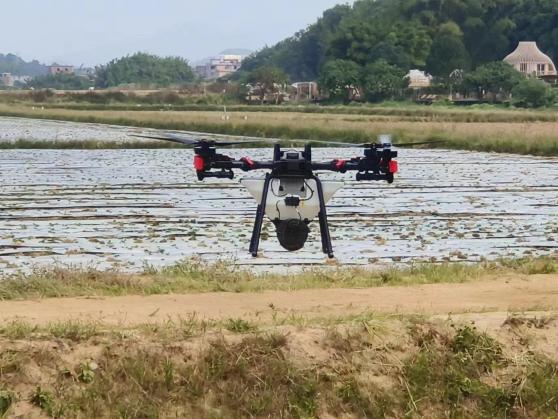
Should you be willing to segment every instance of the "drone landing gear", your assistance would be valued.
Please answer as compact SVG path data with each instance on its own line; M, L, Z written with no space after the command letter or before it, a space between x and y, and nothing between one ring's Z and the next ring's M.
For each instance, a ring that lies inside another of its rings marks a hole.
M320 208L319 216L318 214L323 254L327 254L329 258L334 258L333 250L331 240L328 224L326 207L325 202L322 184L319 178L315 176L312 177L316 182ZM265 215L269 186L274 176L270 174L267 174L265 179L261 201L257 208L256 216L249 251L253 257L257 257L261 232Z
M264 219L268 192L270 183L273 177L269 174L266 174L263 190L262 199L260 203L257 208L256 216L249 250L253 257L257 257L258 255L259 242L261 234L261 231Z
M330 259L334 258L333 250L332 246L327 217L327 213L326 208L322 184L320 180L315 176L312 178L316 181L320 206L319 218L321 238L322 244L322 249L323 253L327 254Z

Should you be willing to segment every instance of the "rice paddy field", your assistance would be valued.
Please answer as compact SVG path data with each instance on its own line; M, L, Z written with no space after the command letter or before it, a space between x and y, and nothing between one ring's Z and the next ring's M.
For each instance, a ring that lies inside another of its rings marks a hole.
M350 175L320 173L321 179L341 179L347 184L328 205L336 260L328 263L321 251L316 222L305 250L289 254L278 246L271 223L265 224L260 257L253 259L247 251L256 204L236 180L198 182L192 170L192 151L129 137L156 124L169 128L186 113L135 113L150 116L143 128L125 127L126 119L105 113L116 125L0 117L0 417L50 417L61 418L106 417L431 417L556 417L558 384L558 157L437 149L399 149L400 172L395 183L356 183ZM315 159L357 156L361 152L354 148L314 148ZM552 121L525 124L524 136L545 132L546 144L555 144ZM270 148L232 149L226 153L236 157L270 158ZM277 127L320 122L286 112ZM214 132L237 125L208 112L208 127ZM392 126L388 115L384 121L352 122L347 127ZM448 131L461 125L445 122ZM247 127L238 124L239 135Z
M127 271L140 271L147 266L162 267L193 256L212 261L225 259L233 263L259 270L285 270L326 263L320 247L317 223L311 225L311 236L304 250L293 254L283 251L277 243L273 226L265 224L260 257L254 260L247 252L256 204L236 180L198 182L191 167L193 151L182 149L131 149L79 150L3 149L0 154L0 268L3 273L32 269L40 265L93 266L102 269L115 267ZM393 186L382 183L356 183L350 175L322 174L322 179L343 179L347 185L330 202L329 211L335 255L339 264L356 265L408 264L420 262L454 262L529 256L553 256L558 248L558 158L446 150L400 149L401 172ZM22 140L37 142L94 141L126 142L135 129L114 126L0 117L0 143ZM347 157L358 154L358 150L325 148L315 150L315 158ZM234 149L229 153L237 157L270 158L268 149Z
M547 111L501 111L479 110L475 111L422 109L372 109L372 113L364 114L324 113L308 112L296 112L291 108L281 111L273 112L267 107L258 112L258 106L244 111L242 107L233 112L192 110L182 111L163 106L156 110L148 110L138 107L134 110L111 109L99 110L84 108L70 109L62 107L58 108L40 105L0 104L0 115L7 116L61 120L79 122L91 122L150 128L209 132L218 134L241 135L288 139L337 140L360 143L368 141L383 133L390 133L398 142L435 141L445 141L432 146L440 148L548 156L558 156L557 122L555 112Z

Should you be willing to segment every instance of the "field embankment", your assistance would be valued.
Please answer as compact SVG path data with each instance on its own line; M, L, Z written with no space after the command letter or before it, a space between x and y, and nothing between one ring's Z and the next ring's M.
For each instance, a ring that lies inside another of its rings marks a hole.
M332 266L328 269L310 268L295 274L270 273L260 274L236 267L226 262L218 262L211 265L201 260L187 260L159 270L149 268L140 273L126 273L115 270L102 271L90 268L74 269L60 267L48 268L38 268L30 273L16 273L0 277L0 301L44 298L139 295L143 296L190 293L227 292L235 293L246 292L287 291L319 289L352 289L427 284L472 282L497 276L502 277L522 275L553 274L558 273L558 260L555 255L547 257L504 260L476 264L458 263L437 264L433 263L416 264L409 267L395 267L372 270L358 267Z
M556 134L558 123L553 112L505 111L433 111L380 108L372 114L317 113L304 112L252 112L241 110L226 113L214 111L182 111L152 110L146 111L109 109L103 110L52 108L0 105L0 115L73 121L103 123L162 129L209 132L219 134L242 135L288 139L334 140L360 143L373 140L381 133L392 133L396 142L445 141L432 147L551 156L558 155L558 138Z
M92 289L62 293L91 296L83 299L25 300L0 302L3 317L0 327L0 414L30 417L167 417L174 416L217 417L404 417L555 417L558 413L558 353L554 343L558 337L558 279L554 260L507 262L507 267L469 266L456 271L445 267L438 269L434 285L409 285L426 282L425 272L400 271L401 276L369 273L381 288L360 288L335 290L243 292L257 288L237 288L235 293L109 297L115 294L134 292L133 281L123 279L122 286L112 272L112 292L96 292L92 276ZM282 288L296 278L305 287L331 286L332 279L326 275L312 283L303 274L274 282L263 278L263 289ZM85 280L71 271L53 281L55 287L75 281L85 287ZM38 296L31 276L28 290L23 287L18 298ZM213 275L196 279L192 273L180 273L205 284ZM391 284L408 283L407 287L395 287ZM158 273L172 278L172 271ZM242 282L233 275L231 282Z

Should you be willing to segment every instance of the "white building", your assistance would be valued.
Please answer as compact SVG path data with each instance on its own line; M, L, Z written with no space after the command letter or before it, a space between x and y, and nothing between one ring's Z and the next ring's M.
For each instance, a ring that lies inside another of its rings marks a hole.
M240 55L220 55L208 59L206 63L196 66L195 71L199 77L205 80L215 80L224 77L233 73L240 69L242 62L246 56Z
M7 87L13 87L14 85L14 78L11 73L0 73L0 84Z
M556 68L550 57L539 50L536 42L520 42L516 50L507 56L504 61L515 67L517 70L526 75L534 75L538 77L551 76L556 76L557 74Z
M413 69L409 71L406 77L409 81L409 88L417 89L431 86L432 76L428 74L423 71L417 69Z

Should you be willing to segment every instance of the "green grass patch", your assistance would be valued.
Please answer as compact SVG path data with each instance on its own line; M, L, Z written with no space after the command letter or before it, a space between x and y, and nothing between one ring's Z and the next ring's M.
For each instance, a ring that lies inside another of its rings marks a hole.
M256 325L250 322L243 319L238 318L234 319L231 318L226 321L224 325L225 329L231 332L241 334L253 331L258 328Z
M7 390L0 387L0 418L5 418L10 408L14 402L15 400L15 396L12 392Z
M148 269L142 274L130 274L112 270L106 271L85 268L81 269L47 268L38 269L31 273L22 273L5 276L0 281L0 300L39 298L90 296L149 295L157 295L175 293L210 292L259 292L267 290L292 290L326 288L352 288L439 283L452 283L478 280L487 276L510 272L530 275L540 273L545 274L558 272L558 260L551 257L471 264L461 263L433 264L419 264L408 267L371 269L338 267L309 269L293 275L269 274L258 274L238 268L228 262L220 262L210 265L200 260L188 260L160 270Z
M557 365L554 361L538 358L529 360L521 367L510 368L511 360L504 357L502 345L485 333L477 331L473 326L456 326L454 335L449 337L439 334L433 329L422 330L416 342L420 347L419 353L407 360L404 370L404 376L409 385L410 409L420 414L434 408L448 413L450 417L466 417L503 418L521 416L527 412L536 413L535 417L554 417L558 412L558 401L555 396L558 384ZM506 370L510 370L507 378L499 381L496 374Z
M77 342L81 341L85 341L99 333L98 324L94 322L87 322L79 320L67 320L69 321L57 322L49 324L46 329L51 335L57 338L73 340Z

